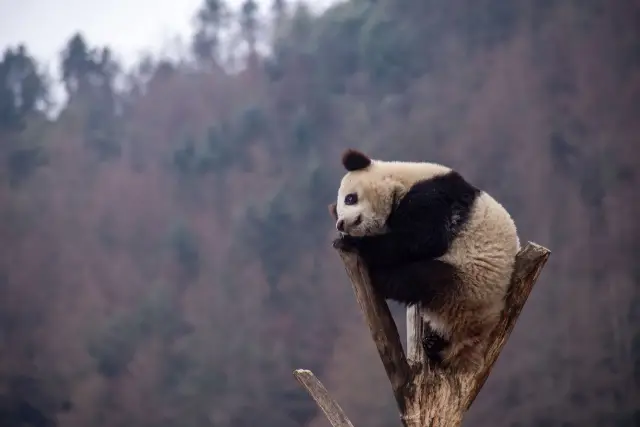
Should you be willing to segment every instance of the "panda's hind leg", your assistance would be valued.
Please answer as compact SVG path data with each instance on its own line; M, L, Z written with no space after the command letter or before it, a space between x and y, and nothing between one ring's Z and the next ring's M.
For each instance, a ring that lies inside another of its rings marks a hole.
M454 328L451 335L452 343L442 352L443 358L443 364L457 372L477 372L483 367L487 345L487 341L489 337L496 319L488 319L484 318L475 322L468 322L462 330Z

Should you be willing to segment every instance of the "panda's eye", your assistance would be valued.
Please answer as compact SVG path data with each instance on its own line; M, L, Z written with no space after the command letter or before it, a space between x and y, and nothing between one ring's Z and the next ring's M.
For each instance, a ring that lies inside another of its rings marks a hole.
M345 201L344 201L346 205L352 205L357 203L358 199L357 194L355 193L350 193L345 197Z

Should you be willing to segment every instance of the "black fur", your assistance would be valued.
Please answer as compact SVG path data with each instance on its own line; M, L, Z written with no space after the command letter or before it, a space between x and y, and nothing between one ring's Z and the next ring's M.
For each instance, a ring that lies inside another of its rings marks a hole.
M473 204L481 192L454 170L444 175L416 183L399 202L387 220L388 232L384 234L360 237L344 236L334 241L334 247L347 251L357 251L368 267L372 282L385 298L409 305L421 302L432 303L441 295L450 295L452 288L458 286L459 282L455 267L444 262L435 259L445 254L453 241L469 218Z
M364 154L356 150L352 149L347 149L343 154L342 159L342 163L347 171L354 171L364 169L368 167L371 163L371 159Z
M380 266L373 264L367 264L372 284L384 297L406 305L411 305L421 302L432 305L436 304L446 297L451 294L452 287L457 287L460 281L453 266L445 262L437 260L423 260L391 267Z
M481 191L469 183L457 172L453 171L444 175L416 183L398 203L387 220L388 232L381 235L354 237L346 235L334 240L334 247L347 251L357 251L367 266L372 284L383 297L408 305L422 303L435 308L453 295L462 282L454 266L436 259L447 252L451 244L468 220L475 201ZM441 363L441 353L450 343L427 325L429 330L422 343L427 357L434 362Z
M449 342L430 327L427 322L427 325L425 325L428 329L422 341L422 345L426 356L431 360L437 363L442 362L441 352L449 345Z
M453 296L462 283L455 266L435 259L445 254L453 241L468 221L475 201L481 191L469 183L458 172L452 171L444 175L414 184L401 200L393 200L397 204L386 222L389 231L381 235L354 237L346 235L334 240L334 247L347 251L357 251L367 266L372 284L383 297L408 305L423 303L435 310ZM449 341L427 325L428 331L422 343L427 359L440 364L442 351L449 345Z

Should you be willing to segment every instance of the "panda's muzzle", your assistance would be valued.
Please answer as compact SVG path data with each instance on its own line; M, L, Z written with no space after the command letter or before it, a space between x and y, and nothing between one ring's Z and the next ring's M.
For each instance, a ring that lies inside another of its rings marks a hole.
M341 232L345 232L345 219L341 219L337 221L336 225L336 229ZM358 215L354 222L349 226L349 228L359 226L362 222L362 214Z

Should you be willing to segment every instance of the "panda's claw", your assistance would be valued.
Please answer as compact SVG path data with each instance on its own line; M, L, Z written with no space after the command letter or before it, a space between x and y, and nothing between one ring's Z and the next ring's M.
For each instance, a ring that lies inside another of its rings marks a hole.
M441 351L446 347L447 343L445 339L434 332L430 332L422 338L422 342L423 348L427 357L431 360L435 362L442 362Z
M432 333L424 337L422 343L425 350L430 352L431 351L435 348L437 344L438 338L435 334Z

